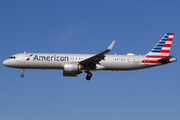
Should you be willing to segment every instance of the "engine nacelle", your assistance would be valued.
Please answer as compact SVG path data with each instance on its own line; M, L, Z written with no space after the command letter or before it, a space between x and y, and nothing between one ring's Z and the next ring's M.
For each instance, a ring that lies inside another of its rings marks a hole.
M73 64L65 63L64 66L64 70L63 68L64 72L78 72L80 69L80 65L78 64Z
M63 72L63 76L76 76L76 75L81 73L80 68L81 70L81 66L79 64L75 64L65 63L64 65Z

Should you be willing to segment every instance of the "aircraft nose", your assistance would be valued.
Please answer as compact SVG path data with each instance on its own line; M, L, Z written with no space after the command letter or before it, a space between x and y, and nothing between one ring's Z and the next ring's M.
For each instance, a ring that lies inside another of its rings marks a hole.
M7 66L9 62L6 60L4 60L3 63L4 66Z

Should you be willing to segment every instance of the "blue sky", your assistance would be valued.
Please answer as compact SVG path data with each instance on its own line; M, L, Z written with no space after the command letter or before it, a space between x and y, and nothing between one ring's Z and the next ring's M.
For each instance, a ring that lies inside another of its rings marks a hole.
M177 59L179 58L180 20L180 10L179 6L180 2L176 0L150 0L146 1L140 0L129 0L125 1L115 0L62 0L46 0L42 1L36 0L18 0L14 1L10 0L1 0L0 5L0 41L1 39L0 50L1 54L0 61L2 62L10 56L17 53L27 52L60 53L91 53L96 54L106 49L113 40L117 40L110 54L125 54L129 53L140 54L145 54L149 52L166 32L174 32L175 35L170 54L175 55ZM160 119L167 120L171 119L176 120L180 120L180 95L179 97L180 89L179 62L143 70L124 72L117 72L105 71L93 72L93 78L89 81L85 81L86 74L82 74L77 77L63 77L61 70L25 70L25 78L20 78L21 70L17 69L8 68L1 64L0 87L0 119L3 120L56 120L111 120L109 119L118 120L158 120Z

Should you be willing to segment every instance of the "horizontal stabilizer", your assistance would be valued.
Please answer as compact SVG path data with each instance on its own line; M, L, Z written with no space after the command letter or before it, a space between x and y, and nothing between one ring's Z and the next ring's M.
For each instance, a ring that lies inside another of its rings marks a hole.
M162 63L166 62L170 62L168 61L176 55L172 55L167 57L157 60Z

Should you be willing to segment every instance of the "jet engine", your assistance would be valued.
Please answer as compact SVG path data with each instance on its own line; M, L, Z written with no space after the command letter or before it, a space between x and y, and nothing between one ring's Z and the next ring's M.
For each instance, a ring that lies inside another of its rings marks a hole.
M77 74L83 73L79 70L81 69L81 65L77 64L75 64L65 63L64 65L63 72L63 76L68 76L72 77L75 76L73 77L77 76Z

